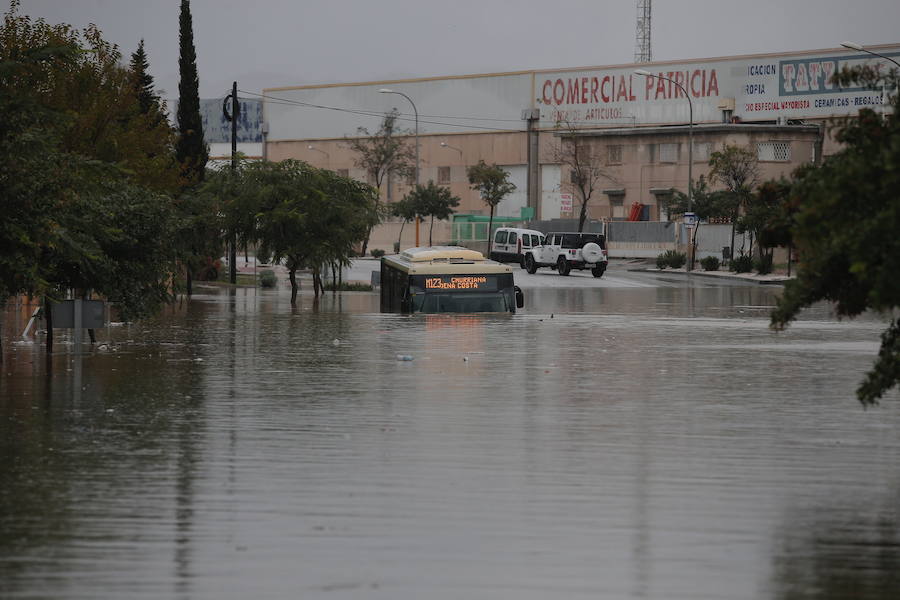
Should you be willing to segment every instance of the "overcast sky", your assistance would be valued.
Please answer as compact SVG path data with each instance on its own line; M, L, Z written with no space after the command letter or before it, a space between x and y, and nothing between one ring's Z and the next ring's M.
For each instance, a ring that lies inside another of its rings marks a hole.
M622 64L634 61L636 0L272 0L191 0L201 98L223 97L236 79L241 90L261 92L263 88L310 84L366 81L535 69ZM866 45L900 42L900 0L655 0L652 19L652 54L654 60L678 60L745 54L831 48L848 39ZM80 28L92 22L99 26L106 39L118 45L127 60L143 37L156 87L171 99L178 95L178 21L180 0L22 0L20 12L55 23L65 22Z

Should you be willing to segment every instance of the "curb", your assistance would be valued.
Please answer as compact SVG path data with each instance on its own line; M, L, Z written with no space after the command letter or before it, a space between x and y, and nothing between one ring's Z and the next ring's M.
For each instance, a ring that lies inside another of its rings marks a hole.
M739 274L726 274L722 272L716 272L694 271L688 272L683 269L664 269L642 268L626 269L630 272L640 272L664 274L676 274L688 276L696 276L714 279L724 279L756 283L760 285L782 285L786 282L795 279L791 277L777 275L771 276L763 276L753 275L743 276ZM768 277L764 280L760 277Z

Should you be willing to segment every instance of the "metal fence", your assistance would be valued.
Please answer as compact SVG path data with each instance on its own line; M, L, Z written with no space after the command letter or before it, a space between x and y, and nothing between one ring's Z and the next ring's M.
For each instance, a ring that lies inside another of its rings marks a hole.
M663 221L613 221L605 224L609 252L611 256L623 258L652 258L667 250L683 249L688 243L688 230L682 223ZM712 255L723 259L723 248L731 246L731 224L701 224L697 233L697 259ZM450 228L453 242L469 245L488 242L488 222L454 222ZM538 230L544 233L562 231L577 231L578 219L553 219L518 223L495 223L493 229L500 227L518 227ZM604 231L604 222L599 221L586 221L584 232L600 233ZM749 248L749 237L735 234L735 254L739 254L742 248Z

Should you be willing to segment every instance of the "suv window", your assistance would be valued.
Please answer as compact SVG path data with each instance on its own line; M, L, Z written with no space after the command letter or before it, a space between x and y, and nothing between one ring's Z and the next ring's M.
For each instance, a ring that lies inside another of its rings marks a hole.
M563 234L562 236L561 247L567 249L580 248L587 242L583 240L581 235L577 234Z
M557 242L562 248L569 249L579 249L589 242L597 243L602 249L606 249L605 236L601 234L591 233L589 234L581 233L556 234Z
M506 244L508 232L506 231L497 231L495 235L495 240L494 238L495 243Z

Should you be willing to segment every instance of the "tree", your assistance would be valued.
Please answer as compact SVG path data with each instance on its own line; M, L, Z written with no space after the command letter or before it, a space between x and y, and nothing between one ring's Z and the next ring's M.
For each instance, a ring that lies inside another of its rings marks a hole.
M496 164L488 165L481 159L477 164L469 167L467 171L468 180L472 189L479 192L483 201L489 206L490 212L488 234L488 255L490 256L492 245L492 223L496 206L508 195L517 188L509 179L509 173Z
M416 167L414 150L409 146L408 139L410 131L399 128L397 122L400 113L394 109L385 115L378 130L372 134L367 128L361 127L357 129L357 137L348 139L347 144L356 154L355 166L365 170L377 190L381 190L382 185L387 177L395 176L407 179L414 176ZM367 234L362 247L362 254L366 253L371 229ZM376 208L381 209L380 196L376 202Z
M900 103L894 95L891 111L883 118L870 109L861 109L857 118L845 121L836 136L844 149L826 158L822 166L803 169L795 177L789 199L795 207L792 234L800 255L797 278L787 283L784 292L771 316L771 326L779 331L787 326L803 308L821 300L833 301L838 315L853 317L869 309L888 314L900 307L900 279L897 275L897 266L900 262L900 152ZM875 404L882 395L900 382L900 320L895 315L882 335L879 355L857 391L857 397L864 406ZM834 82L846 87L855 83L878 89L883 82L889 90L898 84L896 70L888 75L866 68L841 72Z
M58 233L54 212L71 183L71 170L66 168L68 157L60 150L61 138L60 132L66 122L63 116L37 101L32 92L32 83L46 85L48 74L55 68L69 68L77 59L77 47L62 39L27 39L23 36L25 20L17 17L12 9L7 15L0 47L0 112L5 116L0 121L0 203L4 215L0 222L0 306L8 297L23 293L42 294L46 283L40 260L43 248L53 245Z
M734 213L735 195L725 191L709 191L708 186L708 181L704 175L700 175L699 179L691 184L691 211L697 215L698 220L689 243L694 246L689 254L691 260L693 260L698 242L702 221L725 217L732 218ZM663 206L667 211L670 217L680 217L688 210L688 198L686 194L680 191L675 191L669 199L663 201Z
M184 187L188 187L203 180L208 159L208 149L205 143L199 106L199 86L196 62L196 54L193 42L192 19L189 0L181 0L179 26L179 98L177 114L178 130L179 134L176 145L176 159L181 167Z
M405 196L403 201L410 203L413 214L425 217L430 217L429 240L429 246L432 245L433 224L435 219L442 220L447 219L454 213L453 209L459 205L459 198L451 194L448 188L436 185L430 180L426 186L417 185L414 190Z
M709 191L709 181L703 174L692 184L691 209L697 216L699 220L706 220L724 217L731 217L733 213L733 207L732 196L724 191ZM676 190L669 199L663 201L663 206L670 216L681 217L687 210L687 195L683 192Z
M555 150L553 159L563 167L563 172L569 171L569 179L563 181L562 188L571 190L578 200L579 206L579 217L578 232L582 232L587 218L587 206L594 195L600 188L601 180L615 181L612 177L603 167L602 159L599 153L592 152L592 148L585 137L580 136L573 125L566 124L566 132L561 139L560 146Z
M318 233L313 241L314 249L308 262L313 271L314 283L318 278L318 291L324 291L321 274L330 265L333 274L342 267L349 265L351 257L355 256L357 246L364 241L369 231L381 218L377 204L378 192L374 187L337 174L327 169L319 169L325 201L324 206L310 208L311 218L310 227Z
M738 217L735 227L735 231L742 234L749 231L751 235L751 240L756 239L759 254L771 260L773 250L777 246L789 246L791 242L790 224L792 220L792 209L789 199L791 183L783 181L768 181L759 185L755 193L751 193L746 199L744 213Z
M722 185L731 197L727 202L732 206L733 211L731 215L732 227L730 248L732 257L734 253L734 236L741 209L745 207L757 182L759 172L757 155L752 149L733 145L728 145L721 151L713 152L710 156L709 164L711 168L710 179Z
M399 251L402 238L402 234L405 224L411 222L421 216L417 211L417 207L415 203L411 201L407 196L399 201L395 202L390 205L391 215L401 219L401 228L398 236L397 251Z
M230 222L236 213L235 205L240 197L240 174L229 170L214 171L198 188L185 190L177 197L176 204L178 219L177 230L173 244L177 251L178 258L185 277L185 291L188 296L192 296L192 284L214 260L223 255L226 245L226 222Z
M259 244L258 257L284 263L287 268L292 288L291 302L295 304L299 286L295 273L303 266L312 269L316 297L322 289L321 273L326 266L347 264L356 247L365 237L378 218L375 199L378 192L371 186L292 159L277 163L267 162L250 163L240 172L237 196L243 208L254 213L253 239Z
M137 116L137 100L127 83L132 74L119 65L120 54L93 25L79 33L68 25L52 25L17 14L18 3L13 1L0 30L0 104L5 118L0 123L0 176L4 217L0 232L0 294L28 293L57 298L70 289L81 295L91 290L119 301L124 313L133 316L149 313L167 298L163 282L172 268L169 251L172 206L167 197L153 191L163 179L164 166L154 172L155 165L141 160L151 149L161 157L171 156L165 142L168 125L148 128Z
M153 77L148 73L149 65L146 53L144 49L144 41L142 38L137 49L132 55L130 64L132 77L132 85L138 100L139 109L141 114L148 114L152 111L158 111L160 100L154 89L154 82Z

